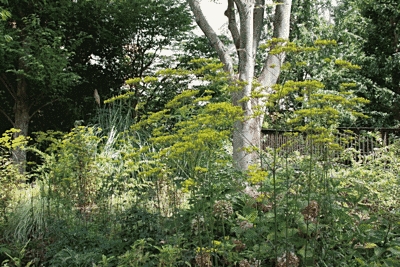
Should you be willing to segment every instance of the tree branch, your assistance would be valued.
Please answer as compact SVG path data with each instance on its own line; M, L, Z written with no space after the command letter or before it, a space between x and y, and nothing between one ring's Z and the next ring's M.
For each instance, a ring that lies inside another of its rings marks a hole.
M159 48L156 48L153 55L149 61L145 65L144 58L145 60L144 56L144 52L143 55L143 59L140 72L140 77L142 77L144 72L145 71L151 66L155 59L158 55L157 54L158 51L161 51L161 47L157 47Z
M255 57L258 48L264 24L264 16L265 4L265 0L256 0L255 7L254 6L253 25L253 51Z
M236 49L239 49L240 45L240 34L237 25L236 18L235 5L233 0L228 0L228 7L224 14L224 15L228 17L228 28L231 33Z
M0 113L2 113L12 125L14 127L15 127L15 123L14 122L8 115L4 110L0 109Z
M278 0L275 13L275 17L273 25L274 29L273 36L277 38L289 39L290 23L290 19L292 0Z
M250 97L253 88L252 84L254 75L255 60L253 50L253 20L254 2L250 1L240 0L234 0L239 13L240 19L240 46L238 50L239 58L239 80L246 82L241 91L234 94L232 96L233 103L236 105L240 104L245 112L244 115L251 118L252 114L251 101L240 102L243 97Z
M200 7L199 0L187 0L194 15L195 21L211 43L212 46L216 51L221 61L224 65L224 70L229 73L231 77L234 75L233 61L226 48L215 32L210 25L204 15Z
M239 71L240 75L244 75L246 73L247 78L239 78L242 80L247 81L248 78L252 79L253 77L249 71L254 72L254 65L253 42L253 18L254 4L250 1L234 0L238 9L240 17L240 37L239 60Z
M275 15L275 19L273 23L274 28L274 32L273 37L278 38L289 39L290 21L291 6L292 0L280 0L276 7ZM268 54L261 73L258 80L262 86L269 88L276 83L278 79L280 74L281 66L285 58L284 52L279 54L275 55Z
M14 100L16 100L16 96L14 90L13 92L12 87L9 82L7 76L3 73L0 77L0 79L3 84Z
M38 111L46 106L47 106L59 100L59 98L58 98L56 99L55 99L46 103L42 105L33 112L29 117L30 120Z

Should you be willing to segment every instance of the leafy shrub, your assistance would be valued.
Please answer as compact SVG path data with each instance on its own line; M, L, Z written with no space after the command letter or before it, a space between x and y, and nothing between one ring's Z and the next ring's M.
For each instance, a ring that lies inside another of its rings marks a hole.
M74 266L81 267L90 267L94 266L94 264L100 260L101 256L101 255L98 254L93 252L88 252L80 253L68 248L67 249L63 249L60 251L52 258L50 262L51 266L60 267Z
M18 168L13 163L11 159L11 152L15 149L24 147L27 143L27 139L21 135L17 138L13 140L12 136L15 132L19 131L15 129L12 129L5 132L0 139L0 215L1 217L0 222L7 219L7 209L12 202L13 198L13 193L18 184L22 188L25 177L21 174L19 172Z

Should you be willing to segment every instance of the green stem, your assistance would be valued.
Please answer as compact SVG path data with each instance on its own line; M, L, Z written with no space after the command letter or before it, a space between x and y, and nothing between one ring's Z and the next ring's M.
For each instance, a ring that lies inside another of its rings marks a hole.
M309 162L308 177L308 184L307 201L307 205L309 205L310 204L311 196L312 172L313 166L313 157L314 145L312 137L310 140L310 157ZM307 260L307 252L309 243L308 241L309 239L307 238L307 240L305 246L305 260ZM309 222L310 221L306 220L306 232L307 236L308 236L309 232Z
M288 163L288 156L286 153L285 161L285 165L286 173L285 171L286 181L286 203L286 208L285 217L286 221L285 234L285 249L287 256L288 254L288 235L289 217L289 182Z
M277 152L277 148L274 148L273 153L272 175L273 179L273 200L274 220L274 242L275 242L274 246L275 254L275 258L279 257L278 256L277 239L278 234L277 227L278 229L277 210L277 201L276 192L277 194L276 185L276 170Z

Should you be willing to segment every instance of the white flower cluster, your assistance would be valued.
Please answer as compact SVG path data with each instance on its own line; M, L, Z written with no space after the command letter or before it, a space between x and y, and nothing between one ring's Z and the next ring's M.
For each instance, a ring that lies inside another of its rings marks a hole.
M260 267L261 265L261 261L256 259L253 259L249 261L250 260L244 259L239 262L239 267Z
M191 223L191 228L197 236L201 231L203 231L205 225L205 221L203 216L198 216L192 220Z
M224 219L228 219L233 213L233 209L232 205L229 201L223 200L218 200L220 201L216 201L213 207L213 213L217 218Z
M296 254L293 252L288 253L287 255L286 251L281 257L278 257L277 262L277 267L298 267L300 262L300 261Z

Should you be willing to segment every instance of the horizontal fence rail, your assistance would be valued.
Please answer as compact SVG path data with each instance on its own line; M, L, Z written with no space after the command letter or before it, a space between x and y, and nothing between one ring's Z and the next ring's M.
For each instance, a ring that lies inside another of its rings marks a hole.
M392 144L395 140L400 138L400 128L381 128L359 127L340 127L335 135L335 143L343 149L353 148L361 153L361 155L366 155L372 152L376 148L383 147ZM303 154L312 152L316 153L320 152L325 148L320 145L316 145L312 143L312 140L308 139L306 134L295 131L268 129L262 129L263 140L262 145L263 150L266 150L267 148L278 149L283 153L290 153L297 151Z

